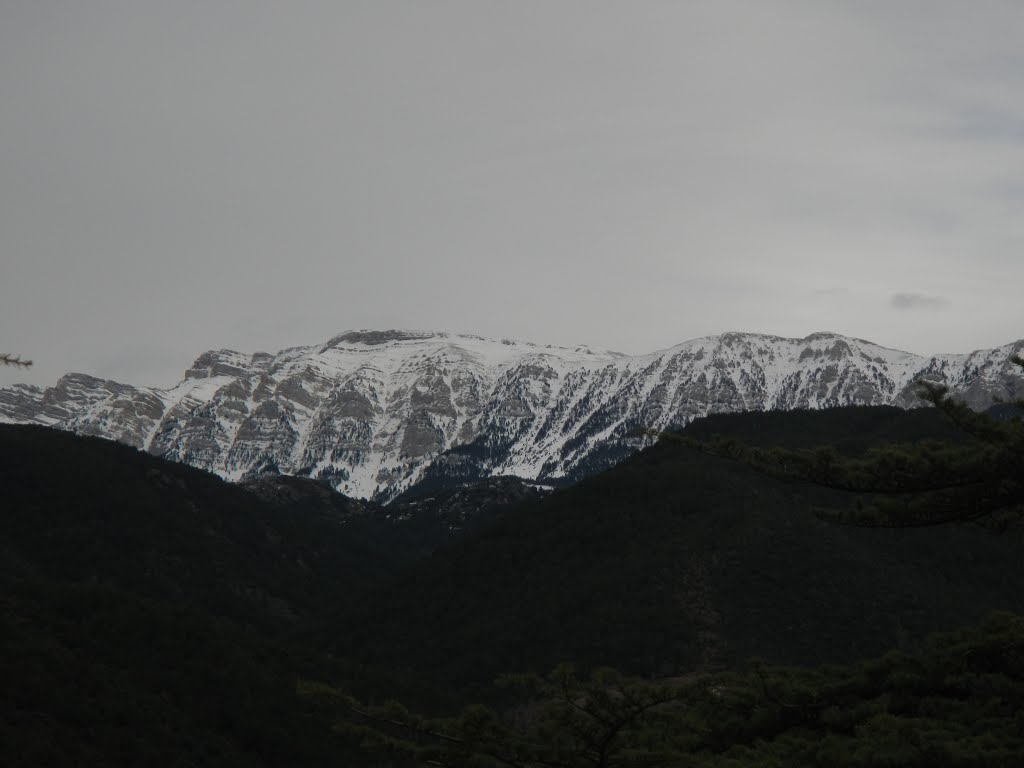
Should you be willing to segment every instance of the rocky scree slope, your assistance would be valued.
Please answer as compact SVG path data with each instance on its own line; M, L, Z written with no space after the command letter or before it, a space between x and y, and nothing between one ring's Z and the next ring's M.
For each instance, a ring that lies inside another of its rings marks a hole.
M627 439L637 428L672 429L709 414L757 410L814 409L847 405L920 405L913 382L921 377L945 382L974 408L986 408L997 397L1024 397L1024 380L1008 358L1024 351L1024 341L966 354L925 357L830 333L816 333L798 340L750 333L730 333L691 340L660 352L631 356L583 346L571 348L453 334L400 331L350 331L319 345L286 349L275 354L208 351L196 359L179 385L166 389L136 387L81 374L67 374L49 389L23 385L0 389L0 422L40 424L112 439L240 481L277 473L322 479L348 496L387 502L417 483L440 485L506 475L555 484L572 481L615 464L641 447L644 441Z

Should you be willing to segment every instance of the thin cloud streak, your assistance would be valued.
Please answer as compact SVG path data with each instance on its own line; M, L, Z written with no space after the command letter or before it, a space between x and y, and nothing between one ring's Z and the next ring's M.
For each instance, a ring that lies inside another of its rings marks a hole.
M896 293L891 296L890 303L894 309L915 311L922 310L931 311L944 310L950 308L952 304L949 298L942 296L935 296L917 293Z

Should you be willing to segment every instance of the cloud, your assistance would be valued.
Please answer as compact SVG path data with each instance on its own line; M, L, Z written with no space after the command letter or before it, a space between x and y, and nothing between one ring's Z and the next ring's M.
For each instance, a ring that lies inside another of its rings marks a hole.
M890 303L893 308L900 310L921 311L935 311L949 308L951 304L950 298L918 293L896 293L891 296Z

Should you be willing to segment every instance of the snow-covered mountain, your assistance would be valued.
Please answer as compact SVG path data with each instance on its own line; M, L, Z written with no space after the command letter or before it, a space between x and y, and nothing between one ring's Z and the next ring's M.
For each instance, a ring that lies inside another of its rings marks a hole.
M915 379L943 380L973 407L986 408L996 397L1024 397L1024 379L1008 358L1024 352L1024 341L967 354L924 357L827 332L796 340L749 333L730 333L688 341L663 351L634 357L589 347L566 348L464 335L400 331L351 331L316 346L292 348L274 354L210 351L198 357L179 384L168 389L135 387L80 374L68 374L47 390L22 384L0 390L0 421L42 424L113 439L238 480L277 472L325 479L345 494L386 501L422 479L477 479L501 474L551 482L578 477L614 464L643 445L630 436L637 428L670 429L707 414L757 409L817 408L854 404L916 405Z

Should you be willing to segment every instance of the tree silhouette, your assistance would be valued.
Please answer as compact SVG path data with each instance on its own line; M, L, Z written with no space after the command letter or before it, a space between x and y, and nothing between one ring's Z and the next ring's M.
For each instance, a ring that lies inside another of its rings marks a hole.
M30 360L24 360L19 356L13 355L6 353L0 353L0 364L18 367L29 367L34 363Z
M611 768L630 766L679 765L682 756L668 740L651 736L680 730L682 715L698 694L694 688L628 678L611 669L594 670L588 678L577 677L571 665L562 665L545 677L533 675L512 675L501 678L500 686L520 692L520 707L502 715L483 705L470 705L453 718L429 719L410 712L394 700L378 707L364 705L325 684L301 681L297 690L302 695L340 703L346 719L335 726L368 752L387 757L399 764L447 766L453 768Z
M783 479L805 481L828 488L859 495L846 509L816 509L818 516L835 522L872 527L922 527L976 521L1001 529L1024 514L1024 423L1018 414L1002 420L971 410L967 405L951 396L947 386L920 380L920 396L935 407L963 433L966 440L956 443L929 441L907 444L888 444L874 448L861 457L847 458L828 445L811 450L755 447L733 439L703 441L677 434L653 433L661 439L681 443L700 452L739 461L759 471ZM1024 369L1024 359L1014 355L1010 360ZM1024 399L1009 403L1024 409Z

